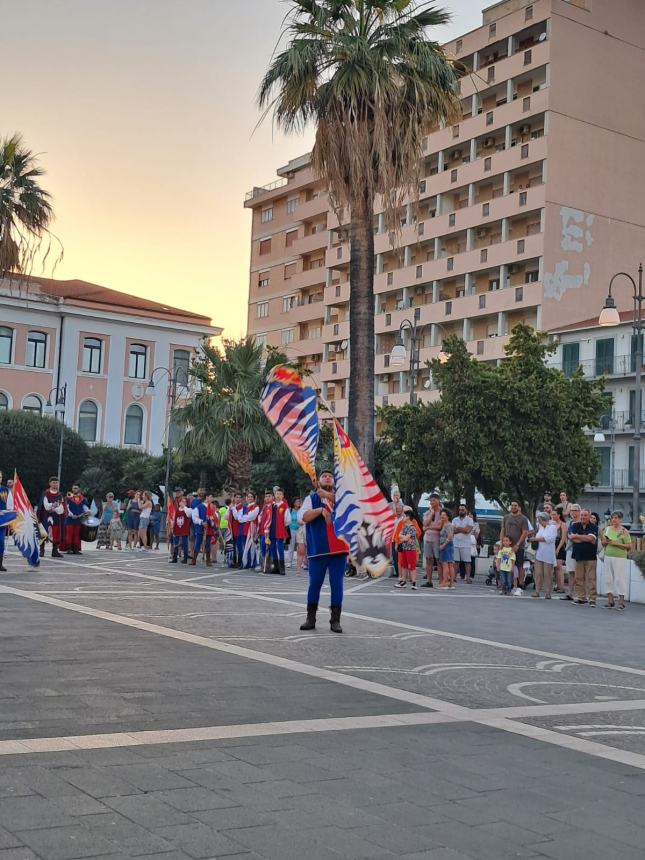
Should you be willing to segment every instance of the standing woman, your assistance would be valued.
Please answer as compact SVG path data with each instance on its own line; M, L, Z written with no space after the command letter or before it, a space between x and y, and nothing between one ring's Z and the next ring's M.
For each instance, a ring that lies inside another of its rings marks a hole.
M139 491L136 491L129 501L126 510L126 524L127 532L126 547L129 549L135 549L137 544L140 510L140 501L141 495Z
M453 537L454 532L451 518L449 512L444 509L441 513L441 527L439 540L440 542L439 546L440 554L439 558L441 581L440 588L453 590L456 588L455 581L455 575Z
M564 587L564 564L566 560L567 528L566 522L564 521L561 509L557 505L551 512L552 521L556 528L557 532L555 549L556 551L556 592L563 594L565 590Z
M153 508L152 495L150 491L144 491L141 498L139 522L138 527L138 535L142 551L148 551L148 529Z
M395 501L393 505L395 517L395 524L392 542L392 561L393 571L390 575L390 577L399 577L399 572L398 545L397 534L398 536L397 528L400 532L404 518L403 509L403 503L400 501Z
M615 595L618 594L618 604L617 608L621 611L625 609L625 596L627 588L629 569L629 564L627 556L632 547L632 540L630 534L622 525L622 514L616 511L611 514L610 523L604 530L601 537L601 541L604 548L604 562L603 567L605 587L607 595L607 608L615 608Z
M110 539L109 531L112 520L112 513L115 506L118 508L118 504L114 500L114 494L110 492L106 496L106 500L103 504L102 511L97 536L96 549L105 548L111 550L112 546Z

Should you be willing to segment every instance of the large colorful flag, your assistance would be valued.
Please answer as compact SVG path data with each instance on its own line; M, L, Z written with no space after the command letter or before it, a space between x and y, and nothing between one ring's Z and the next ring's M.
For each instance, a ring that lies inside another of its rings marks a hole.
M334 469L336 498L333 514L334 529L338 537L345 539L349 545L351 559L358 568L364 569L373 577L382 576L389 564L389 552L395 525L395 519L391 508L355 447L336 419L334 419Z
M272 369L261 396L261 405L268 419L282 438L297 462L314 484L316 480L315 463L319 433L319 427L317 411L317 396L314 388L306 386L298 372L284 365L278 365Z
M16 518L10 525L13 535L14 543L31 567L39 566L39 546L36 519L34 512L26 493L16 471L14 475L14 484L12 489L13 501L13 506Z

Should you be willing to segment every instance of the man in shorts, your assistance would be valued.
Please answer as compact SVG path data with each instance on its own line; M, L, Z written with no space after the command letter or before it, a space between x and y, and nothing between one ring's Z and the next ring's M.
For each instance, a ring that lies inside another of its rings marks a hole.
M565 563L568 580L568 590L566 594L559 599L563 600L574 601L574 593L577 563L573 555L573 544L570 538L573 526L580 522L581 509L579 504L569 504L569 513L570 519L567 525L567 534L568 538Z
M520 504L518 500L512 500L510 507L510 513L503 518L502 527L500 535L500 542L503 542L503 538L507 535L510 539L512 549L515 554L515 564L518 572L517 581L518 585L523 584L524 578L523 564L526 538L530 530L530 525L528 519L522 514Z
M426 576L426 582L421 587L433 588L432 578L433 566L436 567L439 561L440 545L439 535L441 530L441 504L439 494L433 493L430 497L430 508L426 513L423 520L423 529L424 533L423 542L423 546Z
M465 578L472 583L471 562L471 545L470 534L473 530L474 522L472 518L468 515L466 506L462 504L458 509L458 516L452 520L453 532L454 565L458 565L462 561L465 573Z

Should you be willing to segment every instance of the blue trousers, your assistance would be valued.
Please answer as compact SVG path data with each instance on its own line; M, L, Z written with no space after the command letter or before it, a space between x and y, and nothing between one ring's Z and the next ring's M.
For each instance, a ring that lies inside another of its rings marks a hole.
M331 591L331 607L342 607L344 576L348 557L344 554L338 555L328 555L309 558L309 586L307 598L308 604L318 604L321 590L327 571L329 572L329 579Z
M173 542L174 552L179 552L180 546L182 551L185 558L189 557L188 556L188 541L189 539L187 535L179 536L181 535L173 535Z
M3 556L5 552L5 538L6 528L0 528L0 556Z
M285 559L284 546L284 539L271 538L270 551L272 559L276 560L284 564Z
M194 553L196 557L199 554L204 536L204 527L196 524L193 526L194 532Z

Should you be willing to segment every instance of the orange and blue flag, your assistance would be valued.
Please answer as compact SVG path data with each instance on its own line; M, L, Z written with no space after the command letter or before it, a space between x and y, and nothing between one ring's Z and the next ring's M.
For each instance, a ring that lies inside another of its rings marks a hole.
M36 518L33 509L16 471L14 475L14 484L12 490L14 512L16 516L9 526L12 531L14 543L30 566L35 567L39 566L39 545Z

